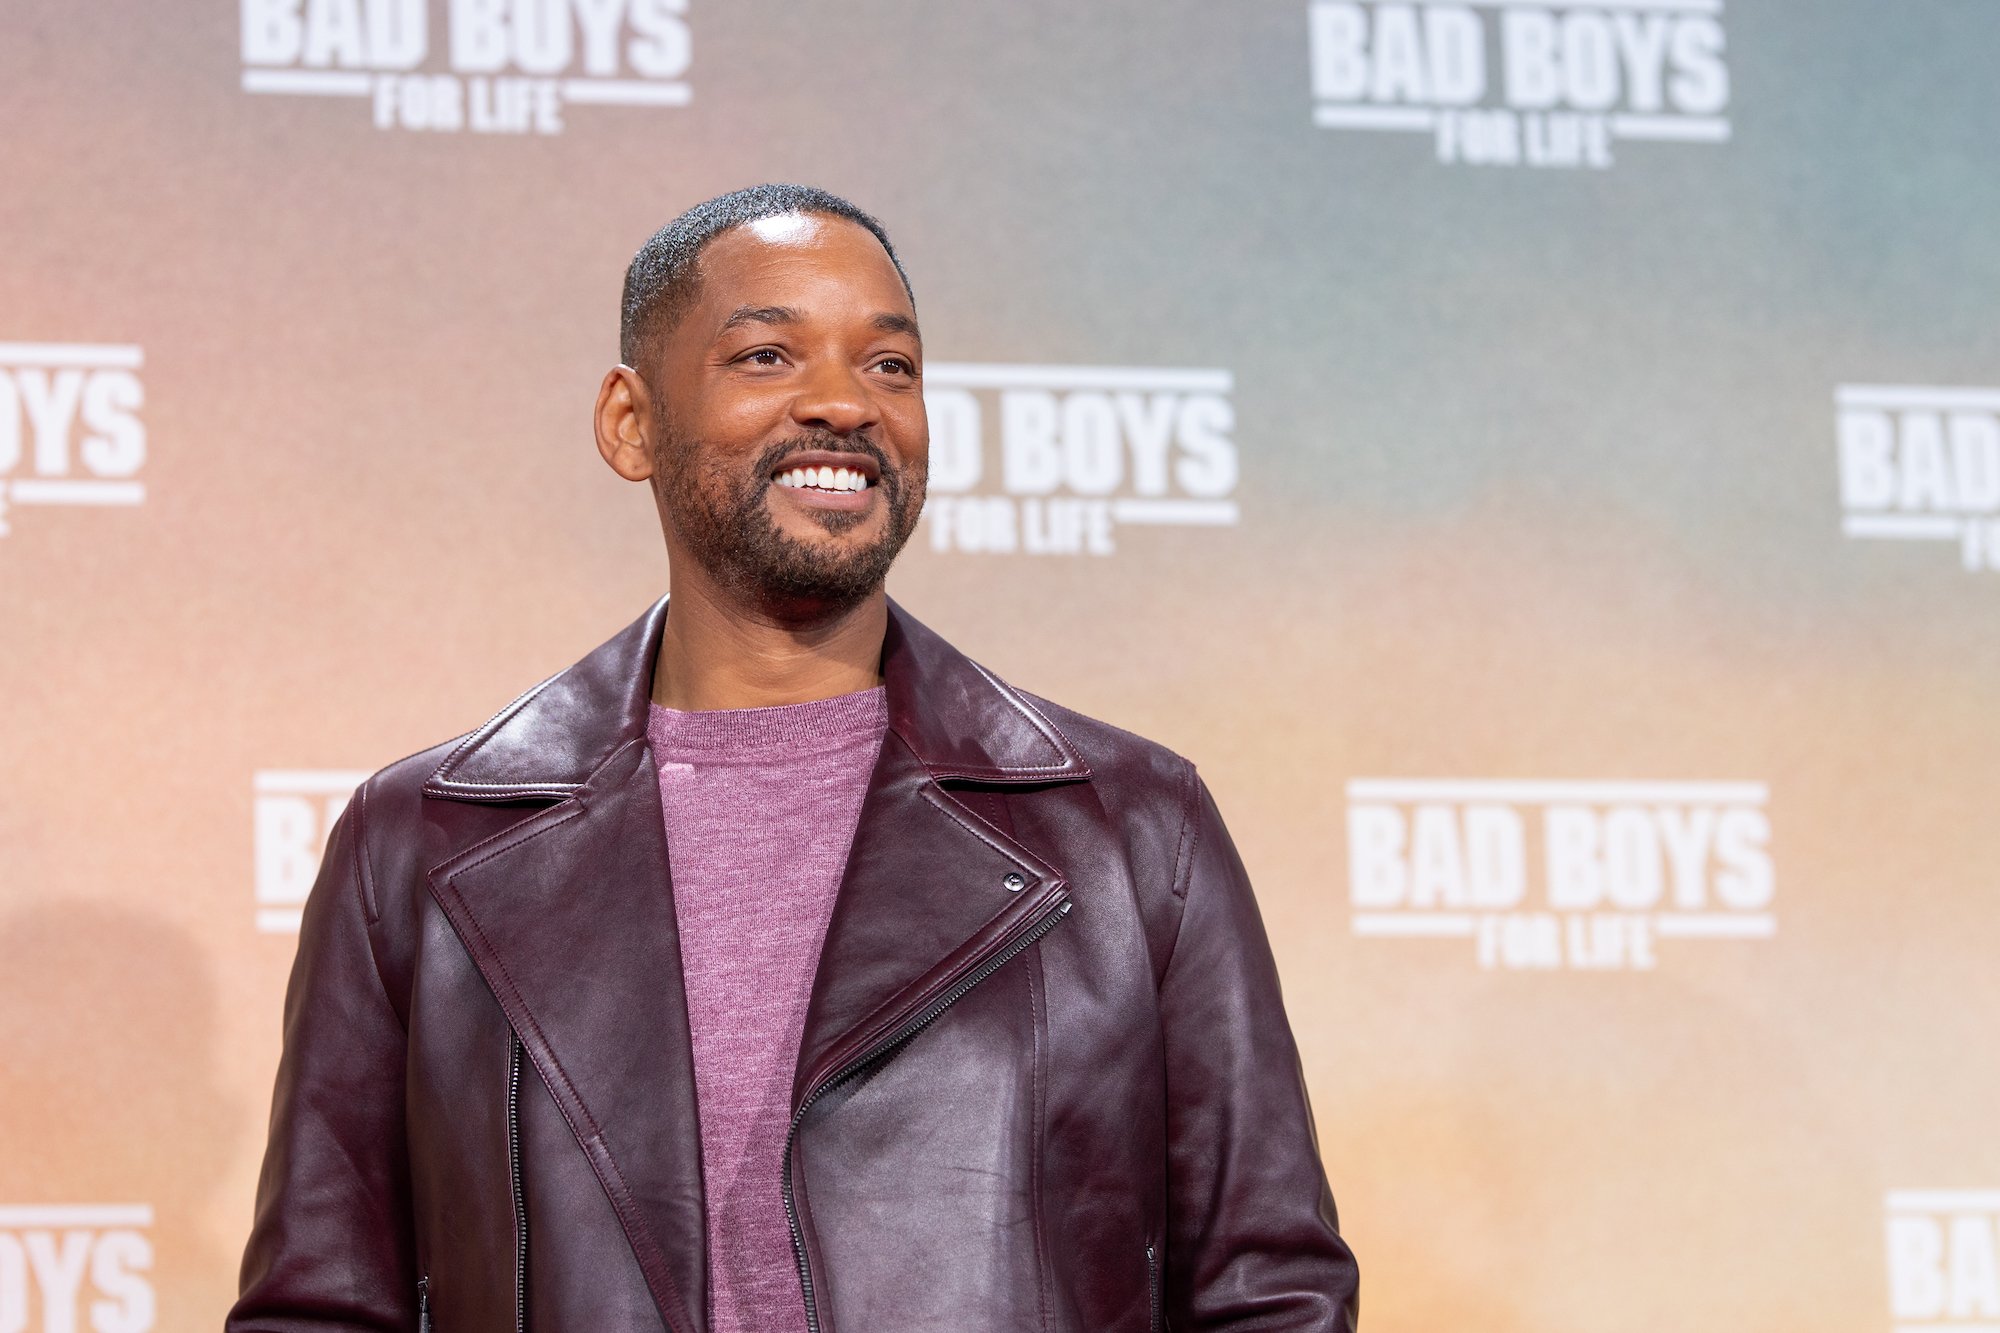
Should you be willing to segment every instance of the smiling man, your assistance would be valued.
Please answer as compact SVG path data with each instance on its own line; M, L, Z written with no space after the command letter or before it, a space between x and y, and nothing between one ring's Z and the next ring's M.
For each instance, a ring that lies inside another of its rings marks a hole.
M1206 786L1183 758L1000 682L887 599L883 580L922 509L928 453L919 327L909 285L880 225L845 200L801 186L762 186L699 204L651 238L626 275L621 353L595 404L597 447L620 477L649 483L667 543L670 594L614 638L468 735L391 766L364 783L334 831L299 939L271 1132L232 1330L404 1329L712 1333L1221 1329L1351 1330L1356 1267L1340 1237L1269 949L1246 878Z

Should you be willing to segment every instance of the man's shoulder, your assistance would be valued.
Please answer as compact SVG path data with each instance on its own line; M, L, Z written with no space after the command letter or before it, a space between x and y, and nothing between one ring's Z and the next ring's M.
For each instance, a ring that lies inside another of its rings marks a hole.
M434 863L496 828L522 816L520 806L500 800L492 803L437 800L439 778L483 740L496 725L565 673L557 673L524 692L476 727L409 754L377 769L359 784L349 806L357 823L357 838L370 860L385 870L408 870L402 861Z
M360 784L360 792L377 801L420 798L425 784L448 758L472 738L475 732L465 732L386 764L371 774Z
M1193 762L1164 744L1017 687L1008 687L1047 720L1083 758L1100 802L1113 818L1142 816L1150 820L1165 818L1184 822L1193 807L1199 779Z
M358 839L372 855L408 842L426 825L424 787L445 761L477 733L469 731L401 758L376 770L359 785L349 805L357 824Z

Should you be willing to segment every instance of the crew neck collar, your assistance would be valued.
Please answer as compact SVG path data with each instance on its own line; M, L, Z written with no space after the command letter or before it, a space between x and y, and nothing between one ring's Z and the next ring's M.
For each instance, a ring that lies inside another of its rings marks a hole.
M888 711L885 686L800 703L739 709L681 710L650 703L647 736L656 750L669 753L746 754L808 751L831 747L871 734L878 738L887 729Z

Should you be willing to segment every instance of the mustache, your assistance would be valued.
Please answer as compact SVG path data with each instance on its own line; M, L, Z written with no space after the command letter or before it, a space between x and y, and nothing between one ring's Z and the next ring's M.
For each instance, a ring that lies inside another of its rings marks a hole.
M759 455L756 465L757 474L768 481L787 457L808 452L844 453L864 456L875 462L877 475L885 486L900 487L900 471L892 462L887 452L866 435L859 433L843 436L824 430L809 430L774 443Z

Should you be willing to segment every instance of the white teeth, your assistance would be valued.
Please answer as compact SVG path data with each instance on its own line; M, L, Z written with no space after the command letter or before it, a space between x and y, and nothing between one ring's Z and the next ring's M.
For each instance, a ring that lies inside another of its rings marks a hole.
M856 469L824 467L793 468L781 473L774 479L777 484L790 488L806 487L832 491L860 492L867 489L870 483L865 474Z

